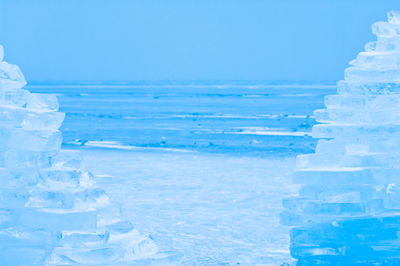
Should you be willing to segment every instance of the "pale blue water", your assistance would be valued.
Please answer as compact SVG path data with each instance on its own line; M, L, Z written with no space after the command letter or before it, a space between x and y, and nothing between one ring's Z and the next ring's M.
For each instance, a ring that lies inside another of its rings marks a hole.
M323 107L323 95L335 93L335 89L331 83L317 84L278 82L217 82L213 81L201 82L164 82L107 83L88 84L74 83L31 83L27 88L33 92L56 93L59 97L60 109L67 114L65 121L61 129L64 137L64 145L74 145L91 146L93 141L110 141L125 146L188 149L200 151L240 154L267 155L307 153L313 151L316 143L308 134L315 122L312 118L312 111Z

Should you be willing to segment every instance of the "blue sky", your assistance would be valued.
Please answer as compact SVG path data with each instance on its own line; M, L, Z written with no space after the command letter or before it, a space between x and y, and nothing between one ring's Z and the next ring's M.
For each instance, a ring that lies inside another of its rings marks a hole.
M369 28L374 21L385 20L387 11L400 8L400 0L169 0L0 0L0 42L6 47L6 61L20 65L28 80L196 80L218 79L223 80L334 80L343 78L343 70L347 64L363 47L366 42L375 39Z

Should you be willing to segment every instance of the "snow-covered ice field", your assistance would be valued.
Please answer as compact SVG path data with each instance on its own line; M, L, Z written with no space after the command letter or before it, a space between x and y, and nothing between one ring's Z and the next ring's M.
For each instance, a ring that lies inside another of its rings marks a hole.
M131 221L141 233L151 235L161 252L172 253L171 262L180 263L184 265L197 264L216 265L227 264L232 265L238 263L244 265L256 263L274 265L289 261L288 229L279 225L279 214L281 210L281 199L296 192L296 187L291 185L289 178L294 166L293 157L270 158L242 157L226 154L212 154L193 152L165 151L124 151L99 149L83 150L84 166L89 169L98 177L99 183L110 196L111 200L122 203L122 216Z

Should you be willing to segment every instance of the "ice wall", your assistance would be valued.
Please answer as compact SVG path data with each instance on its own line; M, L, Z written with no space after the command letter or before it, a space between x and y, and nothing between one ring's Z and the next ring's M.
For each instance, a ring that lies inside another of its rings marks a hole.
M61 152L62 134L58 129L61 125L65 114L58 111L58 103L55 95L31 93L23 88L26 83L23 75L18 67L3 61L4 50L0 44L0 214L0 265L130 265L134 262L150 258L157 253L157 247L152 240L140 234L129 221L122 221L119 216L118 206L109 203L109 198L103 190L97 187L94 177L88 172L81 170L78 152Z
M315 153L297 156L297 170L293 178L295 183L301 184L301 188L297 197L285 199L283 203L285 210L281 215L281 222L286 225L293 226L290 233L290 247L291 255L298 260L298 265L352 265L356 264L371 265L400 265L400 77L400 12L390 11L388 15L388 22L373 23L372 30L378 41L370 42L345 71L345 79L338 82L337 95L330 95L325 98L326 109L316 110L314 114L317 121L321 123L313 127L313 137L319 139Z

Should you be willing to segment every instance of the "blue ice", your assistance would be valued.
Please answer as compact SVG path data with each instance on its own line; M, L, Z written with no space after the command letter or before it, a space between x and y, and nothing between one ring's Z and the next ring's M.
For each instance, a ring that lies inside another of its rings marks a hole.
M314 126L312 130L313 137L319 139L315 153L297 156L297 168L292 180L301 186L298 196L283 200L285 210L281 215L281 223L293 227L290 233L290 250L293 257L298 260L297 265L396 265L400 263L399 237L400 208L399 169L399 140L400 133L398 108L400 103L400 12L390 11L387 22L377 22L373 24L372 29L378 40L366 44L365 51L361 52L345 71L345 77L343 81L338 82L336 95L325 96L326 108L314 111L315 117L320 124Z
M139 233L129 221L120 219L118 204L111 204L108 196L103 189L98 187L92 174L80 168L79 155L75 152L61 152L62 134L58 129L61 125L65 115L58 111L59 105L55 95L31 93L23 88L26 82L22 73L18 67L3 61L4 48L0 45L0 145L1 149L0 168L1 175L0 186L0 259L1 265L102 265L131 264L154 256L158 251L158 247L150 238Z

